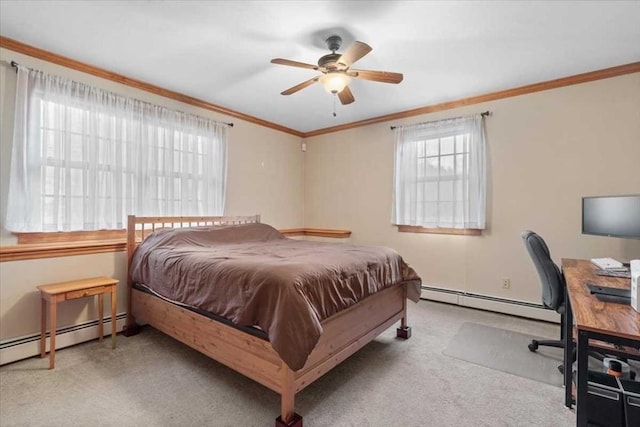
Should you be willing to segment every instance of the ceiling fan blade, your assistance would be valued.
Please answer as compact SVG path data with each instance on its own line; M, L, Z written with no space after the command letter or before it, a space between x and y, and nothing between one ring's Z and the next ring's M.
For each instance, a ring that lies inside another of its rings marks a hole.
M316 65L310 64L294 61L281 58L276 58L271 60L271 63L283 65L296 67L310 69L317 70L320 68Z
M342 104L345 105L352 103L355 101L354 97L348 86L346 86L342 91L338 93L338 96Z
M280 93L283 95L290 95L305 88L318 81L319 77L315 77L311 79L310 79L292 87Z
M379 82L388 83L392 83L396 84L400 83L403 79L403 74L401 73L390 72L382 71L362 70L350 69L347 74L353 77L368 80Z
M367 44L359 41L355 41L342 55L337 62L344 65L348 67L369 53L373 49Z

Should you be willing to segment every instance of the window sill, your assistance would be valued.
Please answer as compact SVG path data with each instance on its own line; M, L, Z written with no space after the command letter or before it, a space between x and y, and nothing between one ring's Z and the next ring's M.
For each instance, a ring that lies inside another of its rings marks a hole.
M118 230L106 230L84 231L54 232L18 232L12 233L17 236L19 245L26 244L64 243L80 243L88 241L101 241L118 239L123 241L126 240L126 229L120 229Z
M126 250L126 230L101 230L93 232L27 233L17 233L19 245L0 246L0 262L25 260L82 255L99 253L118 252ZM279 231L286 236L308 236L338 238L347 238L351 235L351 231L345 230L306 228L280 229Z
M71 242L48 243L34 244L23 244L8 246L0 246L0 262L70 256L101 253L125 251L126 243L125 239L106 239L104 240L90 240Z
M482 229L468 229L446 228L433 228L417 226L401 225L397 225L399 232L422 233L433 234L460 235L473 236L482 236Z
M295 236L311 236L316 237L339 238L348 238L352 235L350 230L329 229L307 228L297 228L295 229L280 229L279 232L288 237Z

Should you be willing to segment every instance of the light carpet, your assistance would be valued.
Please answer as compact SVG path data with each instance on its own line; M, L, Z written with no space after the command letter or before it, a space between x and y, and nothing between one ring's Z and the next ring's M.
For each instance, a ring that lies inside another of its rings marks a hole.
M469 322L510 329L514 331L549 337L557 336L559 329L556 325L427 301L408 304L408 320L413 329L413 336L406 341L395 338L395 326L298 394L295 399L296 411L303 416L305 427L324 426L369 426L373 427L414 426L551 426L558 427L575 425L575 414L563 406L563 389L536 381L476 365L442 354L463 323ZM88 342L56 352L56 370L48 371L48 361L37 357L0 367L0 426L243 426L272 427L280 409L280 400L277 394L151 328L144 328L139 335L128 338L119 335L117 349L111 350L109 340Z

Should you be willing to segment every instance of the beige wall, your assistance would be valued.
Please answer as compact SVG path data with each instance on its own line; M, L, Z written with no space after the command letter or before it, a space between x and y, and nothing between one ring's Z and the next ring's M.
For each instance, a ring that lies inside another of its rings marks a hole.
M180 110L235 123L229 134L229 164L226 215L261 213L263 221L282 229L302 226L352 229L351 242L390 246L399 251L422 276L425 284L518 300L539 302L539 284L518 235L527 228L539 231L551 246L553 258L609 256L621 259L640 257L640 241L580 235L580 198L585 195L640 193L637 160L640 156L640 73L421 116L391 123L377 124L307 139L307 153L301 153L299 138L81 73L0 48L0 222L5 218L10 159L15 74L8 64L11 60L133 97ZM489 228L482 237L451 236L399 233L390 224L393 154L393 135L388 125L401 125L488 110L494 113L487 121L489 156ZM0 263L0 342L38 332L39 309L36 284L107 274L125 282L124 252ZM60 327L96 318L95 306L90 300L69 302L60 313ZM14 238L2 229L0 244L14 244ZM501 278L512 278L512 290L502 290ZM124 311L124 288L121 284L118 312Z
M581 196L640 193L640 73L536 93L445 111L308 138L305 156L305 225L309 227L330 227L351 229L353 243L388 245L396 249L422 276L424 284L509 299L540 303L539 282L519 236L522 230L531 229L542 235L550 246L553 258L559 263L561 258L587 258L609 256L623 260L640 257L640 241L636 240L581 235ZM489 109L493 115L486 119L489 167L488 192L488 228L481 237L400 233L390 224L394 150L393 133L388 126L415 123L481 112ZM511 278L511 290L502 289L502 278Z
M4 49L0 49L0 225L4 222L6 209L15 95L15 72L9 65L12 60L24 65L67 77L145 101L219 120L234 122L234 127L229 130L228 181L225 215L261 214L262 221L278 228L294 228L303 226L303 154L300 148L300 138L231 117L225 116L49 63ZM111 253L25 261L0 262L0 342L39 331L39 301L35 286L39 284L100 275L109 275L121 280L118 311L124 312L125 253ZM94 303L90 299L68 302L60 312L58 325L63 326L97 318ZM7 245L16 243L14 237L2 228L0 244Z

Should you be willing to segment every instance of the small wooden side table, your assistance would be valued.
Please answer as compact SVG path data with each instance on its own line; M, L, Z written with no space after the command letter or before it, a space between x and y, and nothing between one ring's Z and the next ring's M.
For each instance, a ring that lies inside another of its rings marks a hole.
M55 369L55 343L57 312L57 304L63 301L98 295L98 311L99 320L98 329L99 339L103 341L104 294L110 293L111 297L111 326L112 348L116 347L116 307L117 303L116 292L116 288L119 281L115 279L107 277L95 277L86 279L50 284L37 286L41 293L41 333L40 348L41 358L44 358L46 354L46 318L47 302L49 306L50 328L50 340L49 369Z

